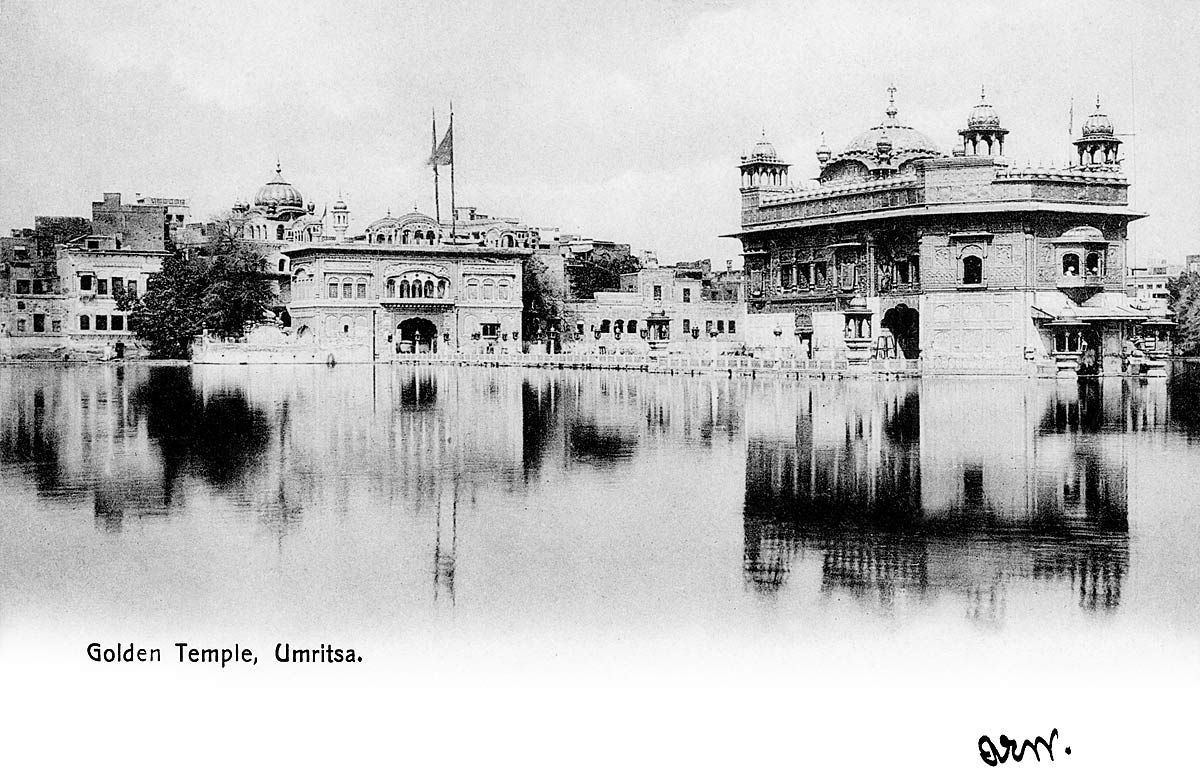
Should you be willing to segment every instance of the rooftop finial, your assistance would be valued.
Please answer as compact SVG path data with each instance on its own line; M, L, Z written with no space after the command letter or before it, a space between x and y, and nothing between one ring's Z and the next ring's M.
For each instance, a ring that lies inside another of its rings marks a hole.
M981 103L982 103L986 102L986 94L984 85L981 85L981 99L980 97Z
M897 88L892 83L887 90L889 94L889 106L887 110L887 114L890 118L894 119L897 114L894 101L894 96Z
M281 175L281 164L279 155L277 153L277 162L276 169L277 175Z
M1097 111L1099 111L1101 107L1101 102L1100 95L1098 92L1096 100L1096 107Z

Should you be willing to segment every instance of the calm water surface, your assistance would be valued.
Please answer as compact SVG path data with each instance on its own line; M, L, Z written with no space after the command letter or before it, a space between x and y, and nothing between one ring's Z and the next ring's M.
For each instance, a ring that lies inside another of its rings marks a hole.
M346 641L366 635L413 642L436 634L524 645L567 638L602 645L640 639L816 645L910 640L917 650L939 636L1001 646L1016 634L1055 634L1056 644L1133 646L1166 642L1194 649L1200 633L1200 414L1188 385L1155 383L968 380L795 382L618 373L398 367L166 367L134 366L10 366L0 369L0 638L58 628L125 639L191 630L237 636L249 630Z

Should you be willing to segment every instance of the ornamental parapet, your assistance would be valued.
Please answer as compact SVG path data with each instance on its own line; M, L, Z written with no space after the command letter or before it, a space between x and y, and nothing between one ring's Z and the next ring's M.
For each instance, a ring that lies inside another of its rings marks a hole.
M1087 171L1072 169L1047 168L1043 166L1026 165L1019 167L997 167L996 178L1010 182L1035 180L1040 181L1055 181L1069 183L1128 185L1128 180L1124 174L1114 171Z
M832 197L848 196L872 192L912 188L919 184L919 177L913 174L868 181L856 181L839 184L828 184L809 189L800 189L764 195L760 202L761 206L768 206L793 202L819 200Z

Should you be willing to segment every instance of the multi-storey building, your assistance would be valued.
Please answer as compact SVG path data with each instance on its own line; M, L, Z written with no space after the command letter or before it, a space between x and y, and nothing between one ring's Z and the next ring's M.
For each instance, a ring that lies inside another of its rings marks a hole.
M62 280L67 309L71 312L66 330L75 347L85 351L106 352L110 350L119 356L138 346L128 329L127 312L119 308L119 297L122 292L135 297L146 290L151 276L161 269L162 260L168 255L161 242L155 247L148 241L140 248L124 248L120 237L112 235L87 235L61 246L59 250L59 273Z
M65 346L70 313L58 271L56 245L90 232L89 220L78 217L36 217L34 229L14 229L9 237L0 238L0 353L12 354Z
M591 299L567 300L564 311L564 349L569 352L602 354L659 352L678 353L721 353L740 350L744 344L745 304L739 295L741 284L720 284L714 287L711 274L697 267L659 267L652 265L620 277L620 291L597 291Z
M1131 292L1138 298L1142 300L1152 301L1161 306L1165 306L1170 296L1168 282L1181 274L1183 268L1178 266L1172 267L1164 261L1157 261L1146 267L1138 267L1130 268L1129 277L1129 284Z
M741 162L741 231L748 281L750 338L753 343L771 342L768 331L783 331L802 357L919 358L925 371L1038 373L1120 372L1137 326L1156 314L1124 293L1128 223L1145 215L1129 208L1129 182L1120 168L1120 139L1098 103L1074 144L1077 162L1060 169L1014 165L1003 156L1008 134L994 108L983 98L970 113L958 147L947 156L929 136L900 121L893 98L883 119L836 153L822 143L817 150L819 177L804 186L789 185L789 167L764 137Z
M499 353L520 351L522 327L522 261L533 253L530 249L434 244L386 244L358 242L292 246L282 250L291 267L291 300L287 308L297 341L318 340L327 345L346 341L369 344L376 359L399 353Z

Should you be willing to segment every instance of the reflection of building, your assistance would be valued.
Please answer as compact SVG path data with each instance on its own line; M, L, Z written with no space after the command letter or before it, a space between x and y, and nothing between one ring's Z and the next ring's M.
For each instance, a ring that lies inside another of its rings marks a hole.
M283 250L292 267L292 300L288 307L297 340L316 339L328 344L341 339L371 344L376 359L394 353L430 352L500 353L520 350L522 301L521 261L531 254L529 250L447 245L330 244L314 246L298 246Z
M1119 138L1100 106L1083 124L1074 155L1079 162L1063 169L1019 167L1003 157L1008 135L993 107L982 97L959 132L961 145L945 156L931 138L901 121L893 101L882 120L835 153L823 144L818 149L819 176L810 186L789 186L789 167L764 138L742 160L742 228L751 310L747 335L755 345L770 343L769 331L782 327L802 356L831 357L862 348L875 358L921 358L926 370L1023 373L1081 369L1111 373L1122 371L1125 343L1152 313L1124 294L1127 223L1144 215L1128 209L1128 181L1120 169ZM869 311L860 336L847 340L845 311L855 297L864 298Z
M1081 446L1071 430L1098 423L1138 423L1139 412L1126 392L1110 399L1109 409L1098 386L1005 385L925 382L921 386L898 384L820 384L756 404L756 414L749 419L745 508L745 575L762 590L777 590L811 553L820 559L822 589L876 597L883 606L895 606L906 598L926 599L947 591L961 594L973 616L1001 618L1009 578L1061 581L1061 591L1076 586L1082 607L1117 606L1128 560L1127 467L1123 440ZM795 425L778 426L777 417L794 417ZM964 436L960 426L969 417L973 433Z

